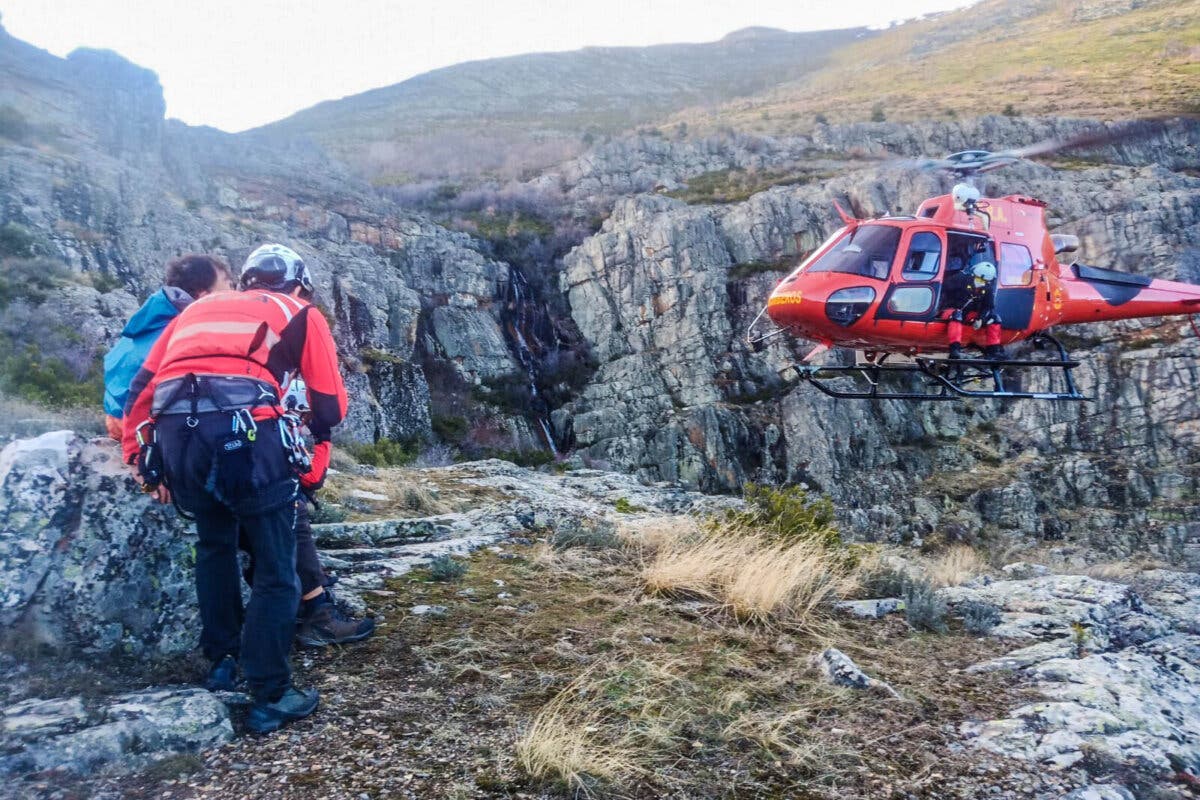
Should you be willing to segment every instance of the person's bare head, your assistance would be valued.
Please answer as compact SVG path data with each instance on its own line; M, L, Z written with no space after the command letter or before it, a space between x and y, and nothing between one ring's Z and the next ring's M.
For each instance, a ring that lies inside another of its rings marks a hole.
M232 288L231 273L229 266L216 257L202 254L186 254L168 262L166 269L165 285L180 288L195 299L220 291L227 291Z

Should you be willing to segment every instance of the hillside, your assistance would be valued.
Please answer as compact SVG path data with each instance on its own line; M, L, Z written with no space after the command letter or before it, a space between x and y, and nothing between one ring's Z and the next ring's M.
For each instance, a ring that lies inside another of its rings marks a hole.
M257 130L271 137L311 136L335 155L386 182L446 175L492 173L510 176L572 158L595 138L655 121L686 107L718 104L794 80L822 66L832 53L855 40L872 37L865 28L799 34L759 27L735 32L716 42L645 47L595 47L572 52L533 54L465 63L423 74L398 84L319 105Z
M777 134L809 130L818 114L831 122L863 121L881 116L898 121L1000 113L1117 119L1148 115L1200 114L1200 3L1196 0L1067 0L987 0L964 9L895 27L868 41L853 41L833 54L824 68L754 96L731 101L719 109L691 109L672 118L663 127L684 122L699 130L724 126Z

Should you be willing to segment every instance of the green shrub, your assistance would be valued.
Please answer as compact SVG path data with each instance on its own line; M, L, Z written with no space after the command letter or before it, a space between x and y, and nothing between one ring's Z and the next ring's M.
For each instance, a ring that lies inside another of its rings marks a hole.
M0 226L0 258L11 258L28 259L38 255L42 249L40 239L29 229L16 223L10 222Z
M322 524L343 522L347 519L348 515L347 511L341 506L326 502L322 502L316 509L312 511L310 518L313 524Z
M884 564L880 564L864 573L859 581L864 593L870 598L903 598L913 580L911 574L905 570Z
M385 350L373 348L363 348L359 354L360 358L367 367L368 371L375 365L382 364L388 364L397 365L405 363L404 359Z
M872 108L870 119L873 122L882 122L886 121L883 105L877 102Z
M820 542L828 547L839 547L842 541L835 525L834 507L832 501L825 496L811 497L805 489L795 486L775 488L748 483L744 487L744 498L748 506L745 510L728 512L726 519L730 522L763 531L774 537L785 540L812 539Z
M468 421L464 416L435 414L431 418L431 428L443 440L456 443L461 442L468 432Z
M647 510L644 507L632 504L626 497L619 497L614 503L614 507L617 512L627 514L643 512Z
M104 390L102 364L98 356L92 359L82 375L62 359L44 354L35 343L17 344L0 337L0 346L3 346L4 355L0 355L0 392L32 402L57 408L96 405L101 404Z
M418 443L414 440L400 441L384 438L370 444L359 444L349 445L346 449L359 463L379 467L403 466L413 463L419 454Z
M827 116L823 113L817 113L814 117L814 124L828 124L828 120Z
M39 305L49 299L55 289L70 281L73 274L68 266L60 262L42 258L8 258L0 262L0 308L6 307L17 300L24 300L33 305ZM4 246L0 232L0 249Z
M755 261L736 264L729 269L727 276L729 281L734 281L743 279L766 272L781 272L788 271L792 265L793 257L783 257L773 261Z
M108 293L123 288L124 284L118 277L109 273L101 271L87 273L90 285L102 294Z
M959 608L966 630L974 635L983 636L988 634L1001 621L1001 615L998 608L988 603L977 601L966 601Z
M601 525L591 525L569 530L557 530L551 538L550 543L555 550L565 550L579 548L594 550L614 549L620 546L620 541L612 527Z
M493 458L508 461L519 466L530 468L535 468L548 465L555 461L553 454L543 450L509 450L486 448L482 450L482 458Z
M1016 109L1012 103L1006 104L1001 113L1005 116L1010 117L1016 117L1020 116L1020 112Z
M34 128L22 113L12 105L0 105L0 136L15 142L23 142L28 139Z
M443 554L432 559L429 564L429 574L430 580L438 582L455 582L461 579L468 570L467 564L458 561L447 554Z
M947 611L946 603L937 594L931 583L923 579L912 578L904 594L906 620L914 629L936 633L944 633L948 630L945 619Z

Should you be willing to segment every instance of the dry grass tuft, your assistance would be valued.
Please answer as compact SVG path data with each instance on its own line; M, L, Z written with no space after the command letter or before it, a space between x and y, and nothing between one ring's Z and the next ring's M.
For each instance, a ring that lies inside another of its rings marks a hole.
M722 736L726 741L748 740L791 766L801 766L811 768L826 768L836 759L852 757L855 753L851 748L837 745L827 737L813 737L811 727L822 713L849 703L846 691L824 686L825 691L820 694L814 692L814 696L805 703L794 705L782 711L770 708L742 712L725 727Z
M965 545L957 545L948 549L935 559L925 564L923 570L935 588L958 586L985 572L987 567L985 559L972 547Z
M657 549L642 568L641 577L644 588L648 593L706 600L720 605L740 621L763 624L777 621L806 626L819 606L854 590L857 583L854 570L842 553L812 539L780 541L761 533L733 526L715 526L706 531L692 534L662 535Z
M638 758L645 758L645 752L628 729L622 730L621 722L605 704L603 668L594 666L578 676L540 710L516 746L518 763L526 773L537 779L560 781L576 792L589 796L599 782L612 782L645 772Z
M55 430L72 430L84 436L100 436L106 432L102 412L97 408L85 407L56 409L0 394L0 445L12 439L35 437Z

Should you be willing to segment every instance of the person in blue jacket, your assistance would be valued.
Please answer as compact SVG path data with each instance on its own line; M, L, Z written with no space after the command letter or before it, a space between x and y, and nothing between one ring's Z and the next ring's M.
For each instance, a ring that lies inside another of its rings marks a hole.
M104 359L104 406L108 434L119 441L122 435L122 420L130 385L151 349L167 325L193 301L212 293L232 290L231 271L227 264L212 256L199 254L187 254L168 262L163 288L151 295L127 323L118 341Z

